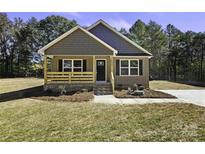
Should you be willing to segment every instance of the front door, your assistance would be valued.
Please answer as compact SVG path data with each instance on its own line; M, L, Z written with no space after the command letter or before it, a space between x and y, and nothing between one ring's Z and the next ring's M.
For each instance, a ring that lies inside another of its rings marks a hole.
M106 61L104 60L96 60L96 69L97 77L97 81L105 81L106 77L105 79L106 72L105 74L106 70Z

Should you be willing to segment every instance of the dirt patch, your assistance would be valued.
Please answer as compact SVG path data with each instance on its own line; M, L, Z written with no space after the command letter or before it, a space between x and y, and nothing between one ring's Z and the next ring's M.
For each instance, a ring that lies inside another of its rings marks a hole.
M176 98L176 97L166 93L162 92L149 89L145 89L144 91L144 95L140 96L137 96L128 94L128 90L115 91L114 93L115 97L120 98Z
M49 101L60 101L75 102L83 102L92 100L94 97L94 96L93 92L71 92L73 93L68 93L64 95L52 94L46 93L43 95L35 96L30 98L35 99Z

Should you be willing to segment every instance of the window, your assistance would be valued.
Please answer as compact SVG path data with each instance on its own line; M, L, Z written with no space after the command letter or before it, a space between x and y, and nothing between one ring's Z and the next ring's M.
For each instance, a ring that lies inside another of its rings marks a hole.
M83 70L83 64L82 60L73 60L73 72L82 72Z
M128 59L130 60L120 60L120 75L123 76L130 76L139 75L139 60L132 60Z
M121 60L120 65L121 68L120 69L121 75L129 75L129 61L127 60Z
M139 72L138 74L139 70L139 60L130 60L130 75L139 75Z
M63 71L66 72L82 72L83 70L83 60L78 60L68 59L64 59L63 62Z
M72 60L63 60L63 71L66 72L72 72Z

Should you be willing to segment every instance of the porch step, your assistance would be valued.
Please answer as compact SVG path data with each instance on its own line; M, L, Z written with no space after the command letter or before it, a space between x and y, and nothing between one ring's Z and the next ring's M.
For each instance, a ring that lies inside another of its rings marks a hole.
M113 94L112 91L112 87L111 83L102 83L100 84L96 84L93 89L94 90L94 94L97 95L109 95Z

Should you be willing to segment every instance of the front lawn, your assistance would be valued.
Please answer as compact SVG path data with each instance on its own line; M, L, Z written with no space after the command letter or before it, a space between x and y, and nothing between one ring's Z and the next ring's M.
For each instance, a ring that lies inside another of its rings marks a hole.
M43 101L31 99L22 99L13 101L0 103L0 141L205 141L205 108L190 104L180 104L182 103L174 104L172 103L168 104L155 104L133 105L117 105L95 104L87 102L83 102L79 103Z

